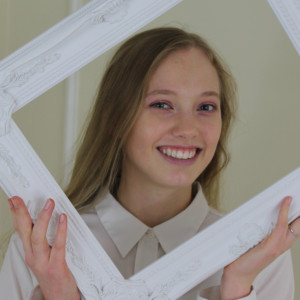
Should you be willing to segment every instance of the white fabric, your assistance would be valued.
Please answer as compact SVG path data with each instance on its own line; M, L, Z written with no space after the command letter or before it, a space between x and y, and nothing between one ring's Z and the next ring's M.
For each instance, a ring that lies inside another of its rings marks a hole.
M82 217L125 278L130 278L134 273L135 264L139 269L145 266L144 262L152 261L154 254L158 258L167 253L221 217L219 213L213 209L208 207L206 200L200 190L191 204L183 211L173 218L153 228L149 228L126 210L114 199L112 195L108 194L103 201L88 212L83 214ZM38 284L35 278L25 265L22 244L18 237L14 234L11 240L7 254L0 273L0 293L2 298L17 300L22 299L39 300L43 299L38 288ZM289 250L280 257L260 274L253 284L254 288L251 294L242 300L264 300L268 299L277 300L294 300L294 290L293 269ZM214 300L220 300L219 288L222 272L220 270L179 299L184 300L201 300L205 299ZM155 253L146 250L141 256L137 255L139 245L148 236L150 231L151 238L158 241L158 249L153 248Z
M159 244L158 240L155 235L151 229L149 229L138 243L135 261L134 273L136 273L152 263L156 261L158 254L158 248Z

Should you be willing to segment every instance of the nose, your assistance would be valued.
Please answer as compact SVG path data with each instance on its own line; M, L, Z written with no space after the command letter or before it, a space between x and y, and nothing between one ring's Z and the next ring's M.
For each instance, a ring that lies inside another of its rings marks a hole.
M194 138L198 135L199 131L197 127L197 122L194 115L189 113L180 113L182 114L178 114L174 124L173 131L173 135L182 139L190 140Z

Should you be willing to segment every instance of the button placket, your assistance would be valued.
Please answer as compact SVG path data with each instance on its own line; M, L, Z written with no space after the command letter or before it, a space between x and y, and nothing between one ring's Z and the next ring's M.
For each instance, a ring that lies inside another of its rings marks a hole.
M144 234L144 235L138 243L135 261L134 273L136 273L149 265L155 261L156 261L158 253L158 240L156 237L154 232L150 229Z

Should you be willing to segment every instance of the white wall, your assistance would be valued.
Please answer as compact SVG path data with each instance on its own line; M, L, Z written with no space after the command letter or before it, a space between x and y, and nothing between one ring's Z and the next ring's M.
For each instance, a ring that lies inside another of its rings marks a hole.
M214 0L186 0L145 28L169 25L179 26L202 35L217 49L230 65L239 85L239 118L231 139L232 161L226 172L223 185L222 209L228 211L236 207L281 177L300 165L300 144L298 138L300 123L299 113L300 109L300 59L292 45L266 1L256 0L247 1L233 0L222 1ZM65 84L62 83L15 114L14 118L59 183L63 176L62 155ZM9 0L0 0L0 58L2 58L68 14L68 0L29 0L25 1ZM82 125L103 70L106 61L111 55L110 51L81 71L79 127ZM1 194L0 213L0 234L6 231L11 225L8 207L5 196ZM300 282L300 242L298 241L293 249L296 282ZM295 299L300 300L300 291L298 286Z

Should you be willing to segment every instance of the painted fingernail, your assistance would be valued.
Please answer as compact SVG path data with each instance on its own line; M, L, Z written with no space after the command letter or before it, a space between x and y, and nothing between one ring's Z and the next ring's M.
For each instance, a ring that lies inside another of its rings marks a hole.
M49 210L49 209L51 205L51 201L49 198L46 202L45 207L44 205L44 210Z

